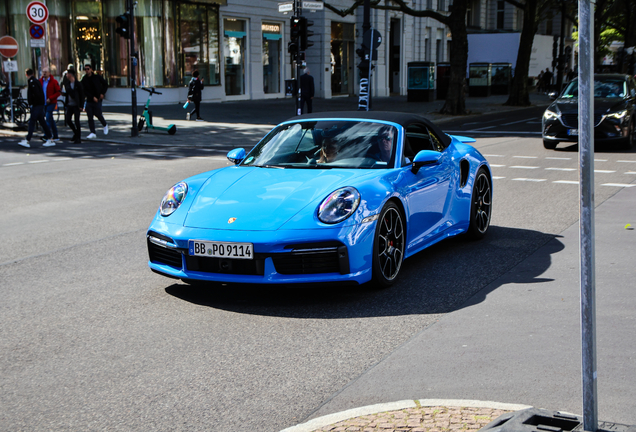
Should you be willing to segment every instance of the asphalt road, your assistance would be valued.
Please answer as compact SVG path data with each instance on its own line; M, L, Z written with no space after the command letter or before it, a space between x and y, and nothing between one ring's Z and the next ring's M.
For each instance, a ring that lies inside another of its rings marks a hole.
M577 167L575 145L556 152L544 150L539 139L512 133L479 139L476 144L493 165L495 197L491 232L484 241L469 243L454 238L406 260L399 284L388 290L327 286L286 287L220 286L202 291L149 272L144 233L165 191L179 179L227 164L223 158L200 149L171 149L89 143L80 147L64 144L48 149L21 149L11 140L0 138L0 176L5 192L0 250L0 407L0 430L245 430L276 431L299 422L318 410L332 396L421 331L459 308L471 297L578 220ZM610 151L597 153L596 198L597 205L636 180L636 152ZM549 260L531 270L538 276L550 265Z

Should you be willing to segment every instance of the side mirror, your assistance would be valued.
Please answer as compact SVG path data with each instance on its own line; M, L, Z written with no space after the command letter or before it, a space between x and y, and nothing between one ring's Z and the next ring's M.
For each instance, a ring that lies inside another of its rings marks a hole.
M246 154L245 150L242 148L237 148L232 150L227 154L227 156L228 160L236 165L240 164L243 160L245 158Z
M438 163L442 155L441 153L435 151L429 150L423 150L418 152L413 161L411 170L415 175L422 166L429 165L433 165Z
M548 95L551 100L556 100L558 96L558 93L556 92L550 92Z

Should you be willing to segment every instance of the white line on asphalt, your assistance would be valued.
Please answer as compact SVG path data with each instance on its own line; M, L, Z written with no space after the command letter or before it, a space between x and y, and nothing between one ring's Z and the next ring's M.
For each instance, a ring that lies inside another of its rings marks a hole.
M511 166L510 168L527 169L537 169L540 167L534 166Z
M62 161L66 161L74 159L72 158L68 157L66 158L60 158L52 160L55 162Z
M507 177L503 176L494 176L491 178L496 179L503 179Z
M558 181L554 181L551 183L568 184L574 184L578 185L579 183L579 181L572 181L564 180L560 180Z
M11 166L13 166L22 165L26 163L22 162L17 162L15 163L10 163L1 165L4 167Z
M570 160L573 158L561 157L547 157L544 159L553 160Z
M595 162L606 162L609 160L605 159L594 159Z
M628 171L629 172L625 172L625 174L636 174L636 172Z
M636 163L636 161L634 160L619 160L616 162L623 163Z
M511 122L503 124L501 125L504 126L510 125L527 122L533 120L535 120L534 116L533 118Z
M30 161L27 163L32 164L40 163L49 162L49 160L38 160L34 161Z
M617 171L613 170L594 170L595 173L614 173Z
M485 154L482 156L487 157L505 157L505 155L491 154Z
M513 156L513 158L530 159L536 159L539 157L535 156Z
M574 168L566 168L548 167L550 168L545 168L545 170L565 171L576 171L576 169Z
M636 186L636 184L631 184L613 183L605 183L607 184L602 184L602 186L622 187L627 187L627 188Z
M489 165L492 167L504 167L507 165L492 164Z
M523 178L515 178L511 180L518 181L536 182L543 182L548 180L546 179L541 179Z

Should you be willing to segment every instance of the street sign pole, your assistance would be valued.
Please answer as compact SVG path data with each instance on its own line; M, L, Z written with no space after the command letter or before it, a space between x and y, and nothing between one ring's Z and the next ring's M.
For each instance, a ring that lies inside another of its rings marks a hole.
M135 24L134 10L137 2L133 0L127 0L130 14L130 25L130 46L129 50L131 67L130 70L131 95L132 115L132 120L131 137L137 137L139 132L138 130L137 117L137 107L136 84L136 69L138 62L138 56L136 51L135 53L135 29L134 22Z
M583 430L596 432L598 428L596 328L595 281L594 199L594 93L594 72L593 68L594 52L593 33L594 13L591 0L578 0L579 14L579 77L578 82L579 140L580 180L580 223L581 319L582 356Z
M297 44L296 61L297 93L296 98L296 115L302 115L302 100L300 83L301 65L301 44L300 37ZM301 0L295 0L295 16L299 18L302 16L302 4Z
M8 78L9 82L8 83L9 87L10 103L10 114L11 122L13 125L14 121L14 110L13 106L12 87L12 73L10 70L8 73Z

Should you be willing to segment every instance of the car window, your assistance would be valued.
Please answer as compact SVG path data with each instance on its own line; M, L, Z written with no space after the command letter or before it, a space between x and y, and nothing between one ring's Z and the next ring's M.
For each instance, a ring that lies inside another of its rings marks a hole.
M441 152L445 149L445 147L442 142L429 128L422 124L412 124L407 127L404 151L404 157L405 157L412 161L414 156L421 150L429 150Z

